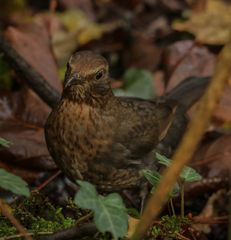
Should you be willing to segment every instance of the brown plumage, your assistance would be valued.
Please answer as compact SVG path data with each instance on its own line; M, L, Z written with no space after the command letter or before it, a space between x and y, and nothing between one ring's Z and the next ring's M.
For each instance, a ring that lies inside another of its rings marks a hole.
M182 123L176 128L184 129L186 121L182 111L177 110L174 97L169 95L173 102L165 99L161 101L151 101L134 98L116 97L113 94L110 85L110 79L108 73L108 62L102 57L89 51L76 52L69 60L65 77L64 88L61 100L51 113L47 120L45 128L45 133L48 149L58 166L72 179L81 179L88 180L102 189L107 190L118 190L140 186L143 178L142 170L146 168L154 168L154 156L153 152L157 144L166 136L168 136L168 130L174 134L174 127L172 123L176 122L174 118L179 114Z

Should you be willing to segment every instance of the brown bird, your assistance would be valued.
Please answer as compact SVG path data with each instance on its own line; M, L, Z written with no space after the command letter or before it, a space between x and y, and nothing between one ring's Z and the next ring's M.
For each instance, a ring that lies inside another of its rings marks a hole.
M207 80L199 83L190 79L169 93L166 97L156 101L151 101L134 98L120 97L116 97L112 92L108 70L108 62L101 56L89 51L82 51L72 55L67 65L63 93L61 99L48 118L45 127L45 136L49 152L57 164L64 172L68 176L72 179L83 179L91 182L99 188L103 190L115 191L139 186L143 181L142 169L152 169L155 167L154 160L154 151L157 145L163 139L161 146L168 146L176 144L181 136L186 124L185 112L188 107L199 98L207 84ZM176 102L184 97L185 103L177 106Z

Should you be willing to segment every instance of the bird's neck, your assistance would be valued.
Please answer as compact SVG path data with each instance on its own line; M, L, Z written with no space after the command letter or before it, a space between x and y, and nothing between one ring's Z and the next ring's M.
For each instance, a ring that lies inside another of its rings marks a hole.
M105 92L98 94L89 90L89 91L80 87L78 90L72 91L70 90L66 92L64 90L62 98L73 102L79 104L84 104L82 103L95 107L102 107L106 105L108 101L115 97L114 96L111 89L109 89L105 90Z

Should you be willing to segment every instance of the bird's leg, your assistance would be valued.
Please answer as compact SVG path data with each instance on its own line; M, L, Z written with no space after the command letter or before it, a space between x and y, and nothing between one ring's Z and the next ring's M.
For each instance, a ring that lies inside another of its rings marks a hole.
M141 184L140 197L141 200L140 205L140 212L142 215L146 201L149 194L149 191L148 182L145 182Z

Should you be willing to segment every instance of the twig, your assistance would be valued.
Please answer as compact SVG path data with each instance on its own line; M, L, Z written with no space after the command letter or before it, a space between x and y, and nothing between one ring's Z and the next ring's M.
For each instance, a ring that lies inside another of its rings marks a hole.
M42 100L46 102L49 106L53 108L56 104L60 97L60 94L37 72L33 69L33 67L28 64L23 57L20 56L17 52L8 42L2 34L0 32L0 50L1 50L11 66L24 77L28 85L40 96Z
M1 237L0 240L11 240L19 238L21 238L25 235L20 234L16 234L14 235L3 237ZM36 232L36 234L34 233L28 233L27 236L32 236L37 235L35 236L42 235L52 234L52 232Z
M184 236L179 233L176 232L176 234L179 240L190 240L190 239Z
M15 227L22 236L27 240L32 240L32 238L29 234L25 229L14 216L10 213L8 209L10 208L9 206L0 199L0 211Z
M190 123L186 132L179 147L174 154L172 163L170 167L166 169L163 175L162 180L159 184L154 194L150 197L140 221L134 234L132 237L133 240L137 239L141 239L146 233L148 229L151 225L153 220L157 217L161 210L164 204L166 203L168 194L177 180L178 177L183 168L190 160L208 125L213 112L219 100L224 88L225 83L228 79L231 73L231 41L229 41L224 47L221 52L219 58L215 71L215 73L209 86L205 94L202 98L194 117Z
M58 171L43 182L42 184L32 191L33 192L35 192L40 191L44 188L57 177L61 174L61 170L58 170Z
M91 210L91 212L78 219L75 224L76 225L78 225L82 222L87 220L91 217L93 216L93 212Z
M191 217L190 220L193 221L193 224L227 224L229 219L229 216L212 217L206 217L198 216L194 216L196 217Z
M89 236L93 235L98 231L94 223L86 223L86 224L79 226L75 226L71 228L57 232L48 236L44 236L38 237L38 240L68 240L73 238L78 239L85 236Z

